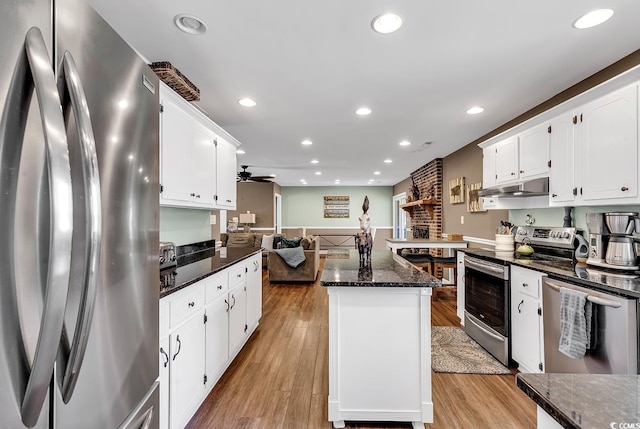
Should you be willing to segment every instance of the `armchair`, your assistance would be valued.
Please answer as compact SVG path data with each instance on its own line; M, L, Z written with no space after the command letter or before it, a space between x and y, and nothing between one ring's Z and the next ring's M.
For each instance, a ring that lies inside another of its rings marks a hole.
M269 281L273 283L298 282L314 282L318 274L320 263L320 244L318 238L305 239L310 243L307 246L303 245L306 261L296 268L293 268L286 264L282 258L273 251L269 251L268 258L268 271Z

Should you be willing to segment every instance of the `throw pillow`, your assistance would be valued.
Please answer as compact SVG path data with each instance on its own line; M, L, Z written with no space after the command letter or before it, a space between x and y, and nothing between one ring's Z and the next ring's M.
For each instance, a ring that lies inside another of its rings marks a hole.
M265 234L262 237L261 248L267 250L273 250L274 236L273 234L269 235Z
M291 239L282 238L280 242L281 244L281 248L292 248L300 246L302 239L301 237L295 237Z

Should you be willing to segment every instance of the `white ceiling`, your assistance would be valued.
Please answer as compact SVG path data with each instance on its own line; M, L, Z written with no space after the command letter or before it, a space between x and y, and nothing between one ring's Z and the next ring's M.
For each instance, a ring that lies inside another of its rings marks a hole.
M150 61L169 61L201 89L200 107L241 142L246 154L238 156L238 164L248 164L253 175L277 174L275 181L284 186L300 186L300 179L307 179L309 186L326 186L341 178L341 185L360 186L375 178L375 185L394 185L434 158L445 156L489 132L554 95L640 48L640 0L556 0L524 1L502 0L479 1L465 0L279 0L259 1L237 0L90 0L96 9L135 48ZM615 15L601 26L586 30L574 30L570 24L583 13L603 7L614 9ZM388 10L401 15L405 24L395 33L384 35L371 31L371 19ZM208 26L208 33L197 36L182 33L173 23L173 16L183 13L199 16ZM244 96L255 100L258 106L246 109L236 102ZM355 116L354 110L364 104L374 111L367 117ZM487 109L481 115L467 115L464 110L477 104ZM397 144L405 138L413 144L403 148ZM301 146L303 139L313 140L313 146ZM393 164L383 164L385 158L393 159ZM314 157L320 164L309 164Z

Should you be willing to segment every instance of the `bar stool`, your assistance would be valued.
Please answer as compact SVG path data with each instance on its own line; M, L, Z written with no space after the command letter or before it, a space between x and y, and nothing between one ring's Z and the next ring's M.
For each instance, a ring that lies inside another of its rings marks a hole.
M429 274L437 277L438 270L450 269L450 268L454 270L453 283L443 287L457 287L457 264L456 257L431 257L432 261L432 265L428 269ZM440 279L443 277L439 277Z
M406 253L401 256L410 262L414 265L423 269L430 273L433 259L433 256L427 253Z

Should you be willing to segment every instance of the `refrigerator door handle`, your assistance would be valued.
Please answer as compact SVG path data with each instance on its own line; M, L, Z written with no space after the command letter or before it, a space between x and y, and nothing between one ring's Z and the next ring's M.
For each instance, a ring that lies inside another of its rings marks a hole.
M70 350L64 337L61 342L58 354L59 362L62 366L58 382L64 404L71 399L87 346L96 297L100 259L100 254L102 238L101 197L99 171L95 140L86 98L78 70L71 54L68 51L64 53L59 80L65 118L68 117L70 103L76 122L80 148L84 194L85 230L86 244L84 242L82 290L73 339Z
M46 46L41 31L36 27L32 27L26 34L24 47L33 79L42 121L46 155L46 166L50 188L49 201L51 209L50 216L49 260L44 295L44 303L35 353L21 405L22 422L30 428L37 423L49 387L63 324L69 281L73 226L72 217L72 191L68 150L63 115L54 76Z

